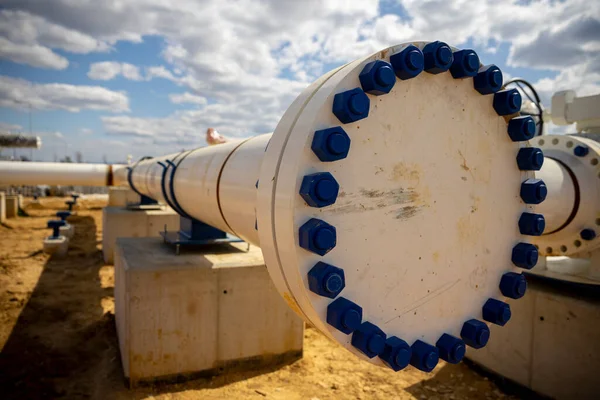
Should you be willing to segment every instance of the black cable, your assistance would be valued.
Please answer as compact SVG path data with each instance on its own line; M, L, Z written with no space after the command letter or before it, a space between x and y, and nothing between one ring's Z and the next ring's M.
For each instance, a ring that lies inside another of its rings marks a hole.
M515 84L526 97L534 104L538 111L537 115L523 112L522 115L529 115L537 117L536 127L539 126L538 130L536 135L541 135L543 131L543 124L544 126L543 115L544 108L538 94L532 84L525 80L520 78L516 78L508 81L504 84L503 88L506 88L508 85ZM529 90L533 96L533 99L528 92L522 85L526 86Z

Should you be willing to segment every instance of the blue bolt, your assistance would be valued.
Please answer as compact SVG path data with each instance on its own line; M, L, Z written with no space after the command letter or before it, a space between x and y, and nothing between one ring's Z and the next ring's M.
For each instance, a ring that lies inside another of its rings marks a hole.
M501 70L496 66L492 64L485 67L479 72L477 74L473 79L474 87L480 94L485 95L494 93L500 90L502 86L503 82L503 78Z
M573 151L575 156L580 157L585 157L589 152L589 148L586 146L579 145L575 147Z
M346 158L350 148L351 140L344 130L340 127L334 127L316 131L314 135L311 147L316 156L323 162L328 162L337 161Z
M454 58L450 71L454 79L462 78L471 77L476 76L478 71L480 62L478 57L475 51L468 49L453 52L453 58Z
M521 234L526 235L537 236L541 236L545 228L545 220L542 214L537 214L524 212L521 216L518 223L519 229Z
M67 204L69 211L72 211L73 210L73 206L76 204L75 201L71 200L67 201L64 203Z
M488 326L484 323L476 319L472 319L465 322L461 330L461 337L467 345L473 348L478 349L483 347L489 342L490 332Z
M514 265L521 268L528 269L528 270L532 268L537 264L538 258L538 252L537 248L533 245L528 243L519 243L513 247L511 259Z
M540 170L543 164L544 158L543 152L538 148L525 147L527 148L521 148L518 153L516 158L518 167L521 170L536 170L534 171Z
M410 45L398 53L394 54L390 56L390 62L397 77L402 80L405 80L413 78L420 74L423 70L424 66L424 56L420 49L413 45Z
M453 56L452 51L446 43L438 41L435 41L427 44L423 49L424 63L424 70L429 73L434 74L438 74L446 71L451 67L453 60Z
M392 67L389 63L379 60L378 60L367 63L359 75L359 79L363 90L367 93L375 95L381 95L389 93L395 84L396 80Z
M434 369L437 364L439 360L439 352L438 348L420 340L416 340L411 347L412 352L410 364L414 367L422 371L426 372L430 372Z
M405 368L409 364L412 353L411 347L403 340L395 336L391 336L385 342L384 349L379 356L386 365L395 371L399 371Z
M596 237L596 233L593 229L585 228L587 229L583 229L580 233L580 236L582 239L587 241L592 240Z
M367 117L369 112L370 100L363 90L359 88L355 88L335 95L334 97L332 110L334 114L342 123L349 123L357 121Z
M525 141L529 140L534 137L536 130L536 124L531 116L519 116L511 119L508 124L508 134L512 141L516 142Z
M255 188L258 189L259 184L259 180L257 180L255 184Z
M66 221L66 220L70 215L71 217L71 212L69 211L58 211L56 214L56 216L60 218L62 221Z
M312 218L299 228L299 244L302 248L322 256L326 254L336 246L336 232L335 227L319 219Z
M508 272L503 275L501 279L499 287L503 295L510 298L514 299L518 299L524 296L527 288L527 284L526 279L524 275L512 272Z
M493 106L499 116L508 115L516 113L520 110L522 101L521 96L517 89L510 89L508 90L504 90L494 93Z
M305 175L301 184L299 193L306 203L312 207L324 207L335 203L339 190L339 185L332 175L328 172Z
M483 312L483 319L487 321L498 325L503 326L510 320L511 316L511 312L510 307L507 303L494 299L488 299L484 305L482 310Z
M53 232L51 238L55 239L60 237L60 227L62 227L66 225L66 221L62 220L49 220L47 223L47 227L53 230Z
M522 183L520 191L520 195L523 201L527 204L539 204L545 200L547 195L547 188L544 182L540 179L527 179Z
M342 291L345 286L345 280L344 271L341 269L332 265L322 262L318 262L308 273L308 277L309 289L316 294L333 299Z
M369 322L364 322L352 333L351 344L368 357L373 358L383 352L385 346L386 334L379 328L375 325Z
M356 304L342 297L339 297L327 306L327 315L326 317L327 323L344 333L349 334L356 330L360 326L362 319L362 308Z
M437 342L436 345L439 351L439 357L444 360L450 363L455 364L459 363L463 358L465 354L466 350L464 341L451 335L444 333Z

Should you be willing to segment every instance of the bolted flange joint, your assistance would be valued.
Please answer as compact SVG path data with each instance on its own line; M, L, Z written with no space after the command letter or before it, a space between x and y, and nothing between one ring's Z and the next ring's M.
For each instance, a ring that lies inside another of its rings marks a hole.
M438 348L420 340L416 340L411 347L412 352L410 364L414 367L422 371L426 372L430 372L434 369L437 364L439 360L439 352Z
M424 56L420 49L413 45L409 45L400 52L390 56L390 62L397 77L402 80L405 80L413 78L420 74L423 70L424 66Z
M451 66L450 71L452 75L455 79L472 77L477 75L480 65L480 61L478 56L475 51L468 49L463 49L465 50L460 50L453 53L453 61Z
M332 265L322 262L318 262L308 273L308 277L309 289L316 294L333 299L345 288L345 280L344 271L341 269Z
M370 100L363 90L359 88L355 88L335 95L334 97L332 110L334 114L342 123L349 123L358 121L367 117L369 112Z
M514 299L518 299L524 296L527 288L527 284L526 279L524 275L512 272L508 272L503 275L500 282L499 286L502 294L507 297Z
M359 81L360 79L362 89L367 93L375 95L381 95L389 93L394 86L396 81L395 73L392 68L392 65L384 61L377 60L367 63L359 75Z
M542 150L538 148L527 147L525 148L521 148L518 153L516 158L519 169L524 171L531 170L537 171L541 169L544 160L544 156Z
M502 72L497 66L492 64L492 65L485 66L479 69L473 80L474 87L480 94L485 95L494 93L498 91L502 88L503 80Z
M327 162L337 161L347 157L350 147L351 142L350 138L341 127L334 127L316 131L313 138L311 148L320 161Z
M439 351L439 357L445 361L450 363L455 364L459 363L463 358L465 354L466 350L464 341L451 335L444 333L437 342L436 345Z
M369 322L364 322L352 333L351 344L369 358L373 358L383 352L385 346L386 334L379 328L375 325Z
M511 318L511 312L510 307L507 303L494 299L488 299L482 308L484 320L495 324L500 326L504 326Z
M521 184L520 195L521 199L527 204L539 204L545 200L547 195L547 188L544 182L540 179L528 179Z
M499 91L494 94L493 107L499 116L508 115L517 113L520 110L522 101L521 96L517 89L511 89Z
M451 66L454 60L452 50L446 43L438 41L430 42L423 48L424 62L424 70L429 73L434 74L438 74L447 71Z
M356 330L361 325L362 319L362 308L356 304L342 297L341 296L328 305L326 319L328 324L329 324L345 334L350 334Z
M326 254L336 246L336 231L335 227L319 219L312 218L299 228L299 245L303 248L309 251L322 256Z
M536 126L534 121L531 116L520 116L511 119L508 124L508 134L512 141L517 142L523 141L527 141L533 138L535 134L536 130Z
M545 220L542 214L537 214L524 212L521 216L518 223L519 229L521 234L526 235L537 236L541 236L545 228Z
M523 268L528 270L534 267L537 263L539 255L537 249L534 245L527 243L519 243L513 247L511 259L514 265L518 267Z
M484 323L476 319L472 319L465 322L461 330L461 337L466 344L471 347L477 349L484 347L488 342L490 336L490 332L488 326Z
M395 336L391 336L385 342L384 349L379 356L382 361L390 368L397 372L405 368L410 362L412 351L407 342Z
M334 204L337 198L339 190L339 185L333 176L327 172L321 172L304 176L303 180L301 184L299 193L306 203L312 207L316 207L320 208Z

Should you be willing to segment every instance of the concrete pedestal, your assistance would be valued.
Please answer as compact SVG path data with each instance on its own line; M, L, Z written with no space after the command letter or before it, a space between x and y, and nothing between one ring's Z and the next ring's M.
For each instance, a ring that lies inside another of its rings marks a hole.
M68 245L69 241L66 237L61 235L57 238L49 237L44 239L43 248L44 253L52 255L58 257L62 257L66 256L68 249Z
M59 228L59 232L61 236L64 236L69 239L73 237L74 233L74 226L70 224L68 224Z
M6 197L4 192L0 192L0 223L4 223L6 219L6 206L5 201L6 201L5 197Z
M469 349L467 357L483 367L533 390L538 393L558 399L588 399L597 398L600 388L600 381L597 377L597 372L600 367L600 302L596 299L587 299L579 296L576 289L570 293L565 292L556 287L535 283L529 278L527 294L521 299L508 301L512 311L512 319L503 327L492 325L489 344L484 348L477 350Z
M206 253L187 253L175 257L173 249L156 238L122 238L117 240L115 271L115 311L120 350L125 375L132 384L142 381L220 374L228 371L272 365L300 358L302 354L304 324L280 297L270 279L259 249L254 247L247 253L244 244L205 247Z
M130 210L120 207L107 207L103 209L103 224L102 241L104 260L108 264L113 264L114 260L114 251L117 238L124 237L160 237L159 232L164 230L164 226L167 225L168 229L176 231L179 230L180 218L178 214L170 208L166 207L160 210Z
M5 210L6 218L15 218L18 216L19 204L19 196L15 195L6 195L5 198Z
M126 207L130 203L140 203L140 196L128 187L110 187L109 192L108 205L114 207Z

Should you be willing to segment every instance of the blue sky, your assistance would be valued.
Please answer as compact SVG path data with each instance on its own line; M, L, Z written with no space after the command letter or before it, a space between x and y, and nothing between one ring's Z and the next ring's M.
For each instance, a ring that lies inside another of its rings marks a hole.
M498 65L508 77L523 77L536 85L548 106L553 91L572 88L580 94L599 92L600 32L599 6L578 0L556 1L429 1L309 1L298 3L270 1L202 2L183 0L175 6L162 1L132 0L120 6L118 2L81 1L75 8L66 0L44 2L1 0L0 15L0 77L0 131L28 132L30 115L34 134L42 135L43 148L33 154L36 159L52 160L80 151L86 161L123 160L129 153L135 158L204 145L204 131L212 125L227 137L240 137L271 131L293 98L314 79L331 68L390 45L410 40L442 40L458 47L475 49L484 63Z

